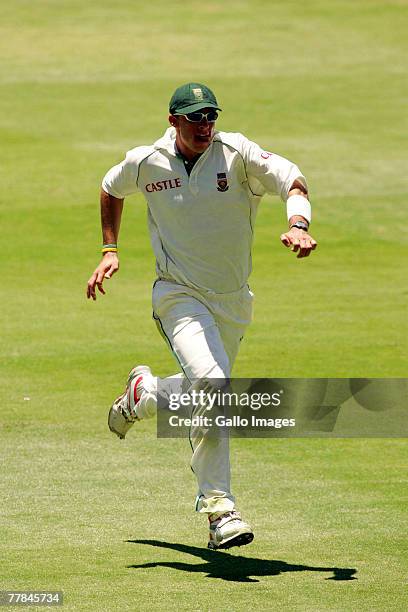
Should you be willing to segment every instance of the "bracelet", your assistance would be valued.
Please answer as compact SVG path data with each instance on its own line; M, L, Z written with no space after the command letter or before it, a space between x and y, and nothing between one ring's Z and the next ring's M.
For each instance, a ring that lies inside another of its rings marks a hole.
M307 232L309 227L308 223L304 222L305 221L298 220L290 226L290 230L291 229L295 227L299 229L303 230Z
M117 253L118 251L117 244L115 243L107 243L109 244L104 244L102 248L102 253L104 254L108 252L110 252Z

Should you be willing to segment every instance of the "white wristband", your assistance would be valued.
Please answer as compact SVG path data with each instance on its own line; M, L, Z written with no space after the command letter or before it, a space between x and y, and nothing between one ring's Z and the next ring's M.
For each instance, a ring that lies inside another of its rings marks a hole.
M311 218L311 207L310 203L307 198L299 195L293 195L288 198L286 203L287 207L287 215L288 221L292 216L298 215L304 217L310 224Z

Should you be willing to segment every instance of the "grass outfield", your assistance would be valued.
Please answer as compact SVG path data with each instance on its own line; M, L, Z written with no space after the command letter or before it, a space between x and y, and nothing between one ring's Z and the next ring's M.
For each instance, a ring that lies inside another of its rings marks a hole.
M175 372L175 365L151 319L150 290L155 274L141 195L127 200L121 235L121 270L95 305L85 301L85 282L97 264L100 239L97 199L101 177L131 146L153 142L166 128L166 104L176 85L194 79L205 81L214 89L224 110L218 128L242 132L263 146L296 161L309 180L314 208L313 233L320 245L310 259L299 261L279 244L279 235L286 226L283 205L275 198L264 198L257 221L251 289L256 293L255 319L244 341L234 372L235 376L314 377L406 377L407 246L406 204L404 60L406 56L405 1L296 1L166 2L50 0L1 2L0 45L0 221L3 233L1 378L0 383L0 504L2 566L0 589L63 589L67 610L332 610L406 610L407 604L406 494L408 453L405 440L233 440L233 490L257 537L249 547L211 555L205 548L206 522L191 511L195 490L186 440L156 440L154 422L144 422L122 443L107 432L105 412L133 363L149 363L160 376Z

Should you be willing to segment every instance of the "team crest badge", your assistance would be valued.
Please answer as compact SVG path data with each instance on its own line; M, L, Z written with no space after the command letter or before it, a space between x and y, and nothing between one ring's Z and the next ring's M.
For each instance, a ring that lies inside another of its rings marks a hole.
M221 192L226 192L229 188L226 173L217 173L217 190Z
M193 88L192 91L194 96L196 100L200 101L203 100L203 93L201 88Z

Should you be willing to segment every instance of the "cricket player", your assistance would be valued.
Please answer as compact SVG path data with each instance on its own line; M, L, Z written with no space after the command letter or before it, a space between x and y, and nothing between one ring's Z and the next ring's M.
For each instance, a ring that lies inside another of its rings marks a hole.
M105 295L103 282L119 270L118 245L119 231L124 198L140 191L147 201L149 230L156 261L157 278L153 287L153 317L179 364L181 374L160 380L161 389L203 388L212 380L229 381L240 342L251 319L253 295L247 283L251 270L251 249L258 204L265 193L279 196L286 204L289 228L279 239L300 258L307 257L316 247L316 242L308 232L311 214L306 180L296 165L280 156L266 151L239 133L227 133L214 129L220 108L213 92L204 84L188 83L177 88L169 102L169 129L152 145L137 147L129 151L123 161L109 170L102 182L101 211L103 242L102 259L88 282L87 297L96 300L96 290ZM193 452L191 466L198 483L196 510L208 516L210 533L208 547L215 549L244 545L253 541L253 531L238 513L230 487L229 437L207 436L205 430L197 428L190 434ZM158 380L147 365L134 367L130 372L125 390L111 407L108 419L110 430L122 439L136 420L153 416L157 407Z

